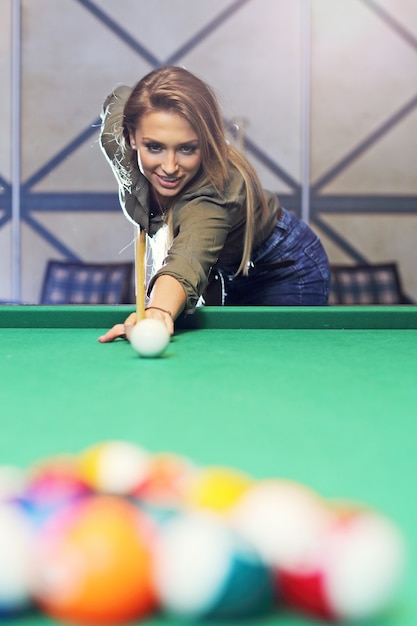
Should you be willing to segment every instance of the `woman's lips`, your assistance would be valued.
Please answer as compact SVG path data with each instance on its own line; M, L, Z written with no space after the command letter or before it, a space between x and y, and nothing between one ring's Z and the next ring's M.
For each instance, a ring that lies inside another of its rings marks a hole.
M178 185L182 178L178 177L163 177L159 175L157 175L158 180L161 186L162 186L169 189L174 188Z

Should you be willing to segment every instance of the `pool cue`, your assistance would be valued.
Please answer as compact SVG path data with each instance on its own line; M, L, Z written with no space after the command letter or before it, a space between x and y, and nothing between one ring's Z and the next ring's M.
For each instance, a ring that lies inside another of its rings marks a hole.
M135 281L136 303L136 321L138 322L145 318L145 269L146 247L146 232L138 226L135 239Z

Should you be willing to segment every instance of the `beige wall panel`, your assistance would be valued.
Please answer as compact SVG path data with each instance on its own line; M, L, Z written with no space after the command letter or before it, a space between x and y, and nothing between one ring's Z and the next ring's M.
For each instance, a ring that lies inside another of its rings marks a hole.
M124 219L122 211L115 213L104 214L86 213L63 213L47 216L37 214L37 220L42 223L56 235L66 241L70 249L86 261L99 262L128 261L134 257L134 227L128 220Z
M96 0L97 6L118 23L133 37L137 39L162 63L182 46L213 19L227 8L230 3L220 0L161 0L122 0L122 4L113 0Z
M25 0L23 15L23 134L24 138L23 153L23 179L27 178L77 136L79 132L93 122L99 115L104 98L118 82L130 81L132 77L148 71L148 66L126 45L79 4L71 0L38 0L34 1Z
M134 230L132 224L126 220L121 212L100 214L84 213L73 213L35 214L35 218L46 228L64 241L66 245L84 261L99 262L119 262L134 261ZM38 303L40 295L43 276L48 259L61 259L61 255L42 238L24 225L22 230L23 256L23 272L22 291L26 302Z
M391 29L373 12L365 4L349 0L313 0L312 112L312 159L311 168L313 181L321 176L402 107L416 92L417 58L416 50Z
M116 192L117 188L116 181L112 173L111 169L100 148L98 141L98 132L70 155L37 184L33 186L34 192L77 192L81 191L96 192Z
M403 28L416 37L417 37L417 2L414 0L378 0L378 6L392 16L393 16L398 25Z
M416 250L417 216L395 215L362 216L352 215L332 215L331 218L327 216L324 220L339 234L364 254L369 262L377 262L394 261L398 263L405 290L412 299L417 302L417 276L416 269L417 255ZM332 262L349 262L349 259L344 258L329 246L326 249Z
M187 68L200 74L217 90L226 118L242 117L246 119L245 131L248 137L298 181L300 180L301 139L300 132L301 88L300 69L301 3L282 0L256 0L247 4L232 18L183 59ZM258 171L265 186L281 191L285 189L284 184L278 188L278 182L256 164Z
M251 154L247 154L248 158L252 164L260 178L263 186L266 189L274 192L278 194L293 194L293 189L283 181L277 177L277 175L272 172L259 161ZM279 163L285 168L286 170L285 163ZM295 182L299 182L298 177Z
M364 194L371 193L379 195L417 195L417 107L387 134L383 136L360 157L356 160L335 179L323 188L323 193L338 194Z

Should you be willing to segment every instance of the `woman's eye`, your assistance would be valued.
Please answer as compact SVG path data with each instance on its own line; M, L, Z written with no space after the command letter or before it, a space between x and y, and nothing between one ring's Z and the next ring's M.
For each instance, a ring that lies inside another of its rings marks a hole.
M185 145L181 147L181 152L184 154L188 155L193 154L196 150L198 148L194 145Z
M160 144L154 143L149 143L145 145L145 146L148 151L154 153L160 152L162 148Z

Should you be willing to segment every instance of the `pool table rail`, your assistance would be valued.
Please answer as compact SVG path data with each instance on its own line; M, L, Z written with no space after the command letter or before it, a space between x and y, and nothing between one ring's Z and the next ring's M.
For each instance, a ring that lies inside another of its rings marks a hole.
M417 306L339 306L315 307L199 307L194 314L179 318L176 323L177 330L190 329L351 329L417 329ZM134 309L131 305L108 306L104 305L63 306L3 305L0 309L0 328L106 328L123 321Z

